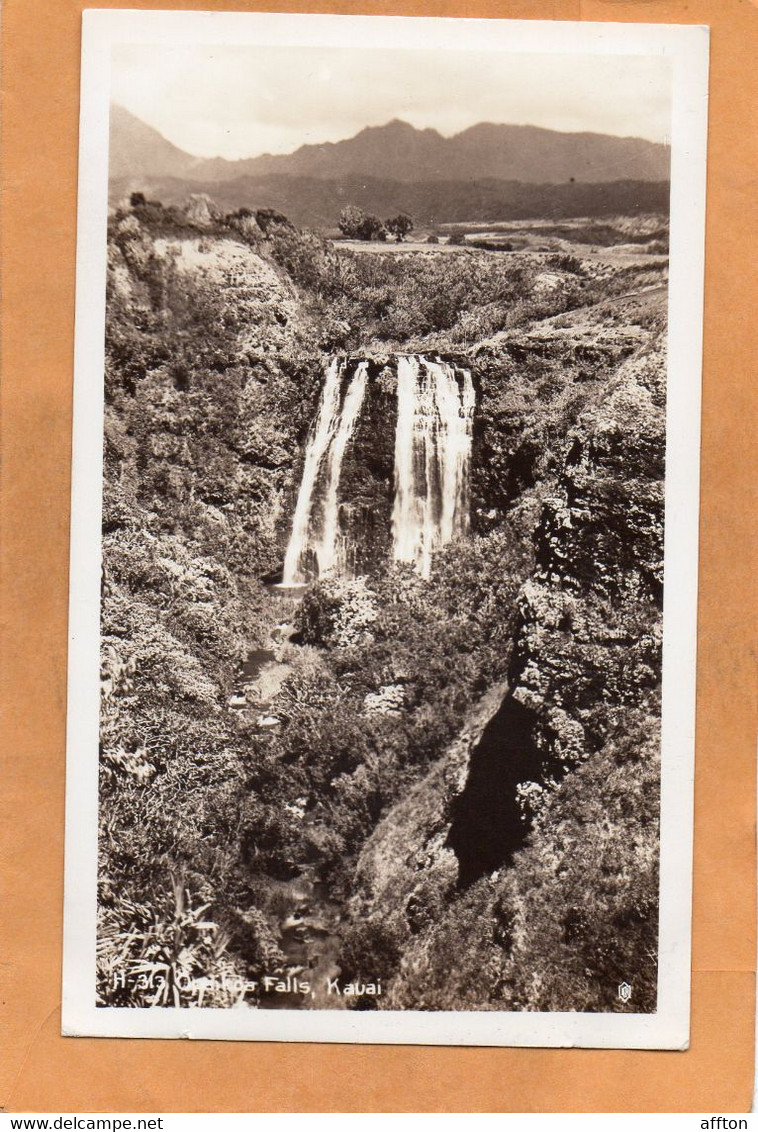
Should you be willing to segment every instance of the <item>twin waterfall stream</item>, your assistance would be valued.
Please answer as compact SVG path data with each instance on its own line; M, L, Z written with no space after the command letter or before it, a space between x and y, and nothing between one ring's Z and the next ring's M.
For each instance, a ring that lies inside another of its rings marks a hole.
M394 452L394 489L392 513L392 560L412 563L423 577L429 577L434 550L469 531L470 490L469 486L475 395L471 374L441 361L407 354L397 358L397 421ZM369 363L361 360L347 377L348 362L335 358L329 363L317 415L308 438L301 483L283 570L282 587L295 587L324 575L343 576L349 573L347 538L340 521L341 505L349 498L350 488L342 483L343 460L365 404L369 381Z

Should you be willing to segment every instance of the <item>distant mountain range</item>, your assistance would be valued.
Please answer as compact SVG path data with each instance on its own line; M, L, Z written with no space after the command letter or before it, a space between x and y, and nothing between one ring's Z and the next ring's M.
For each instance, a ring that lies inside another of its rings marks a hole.
M206 191L225 207L278 207L298 224L334 225L341 208L351 202L382 215L404 208L423 223L543 215L578 215L570 210L584 204L583 216L623 211L665 211L670 154L667 146L640 139L588 133L563 133L530 126L478 124L449 139L432 129L418 130L401 120L365 129L346 141L303 146L289 155L267 155L235 161L193 157L120 106L111 107L110 160L111 200L114 205L131 191L143 191L168 203L178 203L191 192Z

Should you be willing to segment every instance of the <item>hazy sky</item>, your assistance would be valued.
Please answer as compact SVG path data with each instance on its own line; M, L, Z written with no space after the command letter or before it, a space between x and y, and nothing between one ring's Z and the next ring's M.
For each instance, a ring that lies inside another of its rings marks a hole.
M433 127L447 137L481 121L536 125L565 131L584 130L667 141L670 117L670 65L659 56L541 55L488 52L284 47L127 45L113 48L111 97L190 154L234 159L264 153L289 153L302 144L342 140L365 127L400 118L417 127Z

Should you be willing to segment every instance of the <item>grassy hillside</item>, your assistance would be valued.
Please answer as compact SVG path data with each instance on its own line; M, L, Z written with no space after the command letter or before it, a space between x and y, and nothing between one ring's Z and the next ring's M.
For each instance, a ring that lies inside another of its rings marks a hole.
M512 219L589 217L593 218L668 212L670 187L668 181L641 181L629 180L595 183L572 182L537 184L519 181L496 179L401 182L369 175L348 175L338 180L325 180L315 177L268 174L261 176L241 176L225 181L183 176L132 174L112 177L108 193L112 207L120 205L133 190L142 191L169 204L180 205L190 194L209 193L225 212L241 208L273 208L283 212L297 224L330 229L335 227L341 210L350 202L382 217L404 211L414 216L418 224L433 225L445 223Z

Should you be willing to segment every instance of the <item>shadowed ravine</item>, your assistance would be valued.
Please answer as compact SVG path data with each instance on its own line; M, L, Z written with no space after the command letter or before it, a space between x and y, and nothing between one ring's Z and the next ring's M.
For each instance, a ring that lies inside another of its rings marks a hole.
M472 751L466 787L452 802L453 819L446 843L455 851L459 866L458 884L464 888L483 875L509 863L515 851L520 848L530 826L518 802L517 786L534 779L539 773L539 756L532 737L534 722L533 713L508 696L485 728L480 741Z

